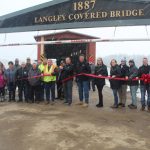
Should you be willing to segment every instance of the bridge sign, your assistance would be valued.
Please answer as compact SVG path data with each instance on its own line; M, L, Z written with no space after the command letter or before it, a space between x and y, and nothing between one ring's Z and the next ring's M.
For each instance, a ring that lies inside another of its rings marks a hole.
M150 0L55 0L46 3L29 8L13 13L0 17L0 33L15 32L32 31L56 29L84 28L91 27L98 27L121 26L145 25L150 25Z

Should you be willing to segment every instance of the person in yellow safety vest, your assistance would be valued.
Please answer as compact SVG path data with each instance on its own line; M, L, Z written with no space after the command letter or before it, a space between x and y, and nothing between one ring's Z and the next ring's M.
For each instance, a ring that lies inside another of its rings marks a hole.
M51 102L52 106L54 104L55 96L55 88L56 78L57 72L58 68L57 70L57 65L53 64L53 62L50 58L49 60L48 58L47 65L45 65L41 66L41 71L44 75L43 79L45 91L46 91L46 102L47 100L46 104L49 104L50 102L50 94L51 96Z
M40 95L40 100L43 101L44 101L44 79L45 78L41 77L41 83L40 90L41 88L40 92L41 90ZM38 68L41 72L43 75L44 71L43 73L44 69L44 66L48 65L47 64L47 59L46 58L42 61L44 62L39 63Z

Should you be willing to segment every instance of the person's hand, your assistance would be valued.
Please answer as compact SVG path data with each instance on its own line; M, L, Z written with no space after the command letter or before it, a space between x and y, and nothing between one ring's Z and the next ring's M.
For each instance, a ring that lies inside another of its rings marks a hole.
M130 78L127 76L124 78L127 80Z
M115 78L117 76L113 75L112 78Z
M101 77L102 75L101 74L97 75Z
M131 83L133 79L132 78L132 77L129 77L128 79Z
M139 77L136 77L136 79L139 79Z

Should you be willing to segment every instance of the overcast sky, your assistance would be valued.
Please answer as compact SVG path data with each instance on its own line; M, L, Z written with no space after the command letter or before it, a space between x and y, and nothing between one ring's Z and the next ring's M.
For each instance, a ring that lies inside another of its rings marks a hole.
M99 37L104 38L148 38L150 35L150 28L148 25L147 30L149 32L146 32L146 28L145 26L142 26L138 27L118 27L117 26L116 31L114 36L115 27L107 28L101 28L81 29L73 29L72 31L83 33L86 33L90 35ZM97 43L97 57L101 57L106 56L112 54L127 54L132 55L141 54L145 55L145 56L150 54L150 42L117 42L115 43ZM29 56L33 59L37 59L37 50L36 46L22 46L20 47L0 47L0 53L1 51L0 59L13 60L16 58L21 58L19 59L24 60ZM0 6L0 16L19 10L42 3L49 1L47 0L23 0L25 1L15 0L11 1L9 0L5 0ZM34 42L34 36L37 35L45 33L52 33L57 31L41 31L39 32L34 32L18 33L4 34L0 34L0 43L5 43Z

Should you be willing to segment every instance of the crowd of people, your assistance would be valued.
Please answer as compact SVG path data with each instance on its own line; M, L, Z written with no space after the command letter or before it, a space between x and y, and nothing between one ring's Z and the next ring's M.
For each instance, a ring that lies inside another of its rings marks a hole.
M109 76L114 79L110 79L110 86L112 90L114 99L114 103L110 108L116 109L120 107L125 107L127 102L127 90L128 86L130 87L131 99L131 104L127 106L131 109L137 109L137 92L139 85L141 92L141 110L143 111L147 108L150 113L150 84L142 81L134 80L135 79L141 78L143 74L150 74L150 67L148 64L148 59L143 57L143 65L137 69L134 60L129 60L129 66L124 58L119 65L116 60L112 59L110 63L111 68L109 74L107 68L107 67L104 63L102 58L97 59L97 65L87 62L84 55L80 55L78 61L76 65L72 64L71 58L67 57L64 61L61 61L60 66L56 66L51 59L44 59L43 62L41 61L31 63L31 59L27 57L27 61L19 64L19 59L15 59L15 64L11 60L8 64L9 66L7 70L1 62L0 65L0 91L1 101L6 101L5 92L5 87L7 87L9 95L9 102L13 101L22 102L24 101L28 103L38 103L42 101L46 104L55 105L55 99L64 100L64 104L71 106L72 102L73 92L73 84L74 76L77 75L75 78L78 88L79 97L79 101L76 105L81 105L85 108L89 106L89 91L91 86L89 82L92 82L93 91L95 91L95 84L98 91L98 97L99 101L96 107L103 107L103 89L105 85L105 78L100 77L105 77ZM92 74L100 78L93 78L83 74ZM55 95L55 88L57 84L57 98ZM16 101L16 89L18 89L18 97ZM123 78L127 80L114 80L117 78Z

